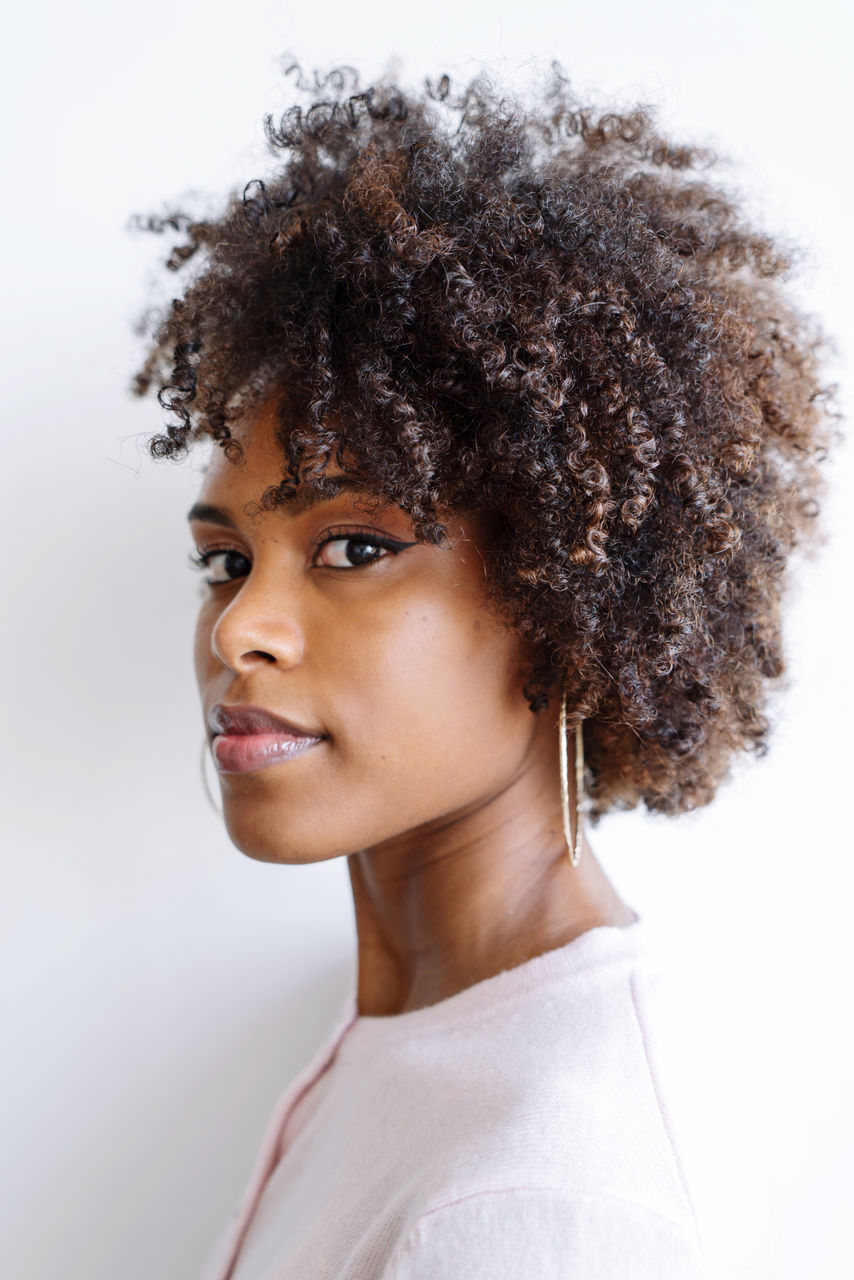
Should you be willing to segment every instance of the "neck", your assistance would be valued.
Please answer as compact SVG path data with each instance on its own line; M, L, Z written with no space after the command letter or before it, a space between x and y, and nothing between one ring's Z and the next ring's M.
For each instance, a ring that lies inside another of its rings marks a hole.
M556 764L548 742L538 751L536 743L514 778L500 792L463 811L348 857L358 940L357 1008L360 1015L390 1015L430 1005L490 976L564 944L599 924L630 924L637 916L619 897L584 839L579 867L572 868L563 836Z

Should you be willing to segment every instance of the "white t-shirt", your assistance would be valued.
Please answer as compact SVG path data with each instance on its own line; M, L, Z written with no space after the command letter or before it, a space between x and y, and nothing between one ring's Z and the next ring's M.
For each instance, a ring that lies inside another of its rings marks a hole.
M768 1213L751 1125L749 1090L728 1070L727 1047L691 999L680 1002L664 973L644 919L625 926L602 926L426 1008L389 1016L357 1016L354 992L331 1037L275 1110L241 1207L205 1273L204 1280L762 1280L769 1275Z

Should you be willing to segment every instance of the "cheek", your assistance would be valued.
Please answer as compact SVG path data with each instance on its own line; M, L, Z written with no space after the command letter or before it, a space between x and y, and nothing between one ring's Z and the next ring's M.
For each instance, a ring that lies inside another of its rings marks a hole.
M521 641L485 614L458 613L432 602L397 612L380 631L354 638L348 690L362 732L353 736L353 725L347 735L366 768L379 761L396 772L408 773L416 762L420 771L454 769L472 753L494 748L497 740L506 742L512 752L514 738L529 731L531 717L522 692Z
M193 648L193 660L197 686L201 694L204 695L211 659L211 646L210 641L212 626L212 620L207 615L208 611L202 606L196 620Z

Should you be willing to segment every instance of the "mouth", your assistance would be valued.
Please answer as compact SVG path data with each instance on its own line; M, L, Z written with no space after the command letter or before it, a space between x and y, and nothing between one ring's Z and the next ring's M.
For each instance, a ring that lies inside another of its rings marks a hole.
M208 727L212 735L212 750L219 772L252 773L291 760L316 748L328 736L303 727L264 708L248 704L234 705L215 704L208 719Z

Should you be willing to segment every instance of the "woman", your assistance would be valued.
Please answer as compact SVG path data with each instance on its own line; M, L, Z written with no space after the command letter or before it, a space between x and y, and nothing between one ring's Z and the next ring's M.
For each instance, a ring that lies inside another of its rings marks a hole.
M832 417L818 379L818 339L779 292L788 257L694 170L712 156L662 139L647 111L600 115L579 105L557 68L550 86L527 108L502 100L482 76L454 100L446 78L419 97L384 82L360 93L354 73L334 72L321 87L337 95L265 123L281 167L204 222L177 214L150 224L183 232L168 265L201 264L161 325L136 390L154 389L175 418L149 445L154 456L177 456L204 436L217 443L190 521L205 586L195 643L196 671L230 839L253 859L296 864L347 855L359 938L356 989L329 1041L277 1106L242 1205L207 1273L212 1280L404 1278L759 1276L742 1156L710 1081L667 994L644 923L608 880L584 835L583 804L592 825L618 807L676 814L710 803L739 750L764 750L768 688L783 672L779 615L788 555L811 537Z

